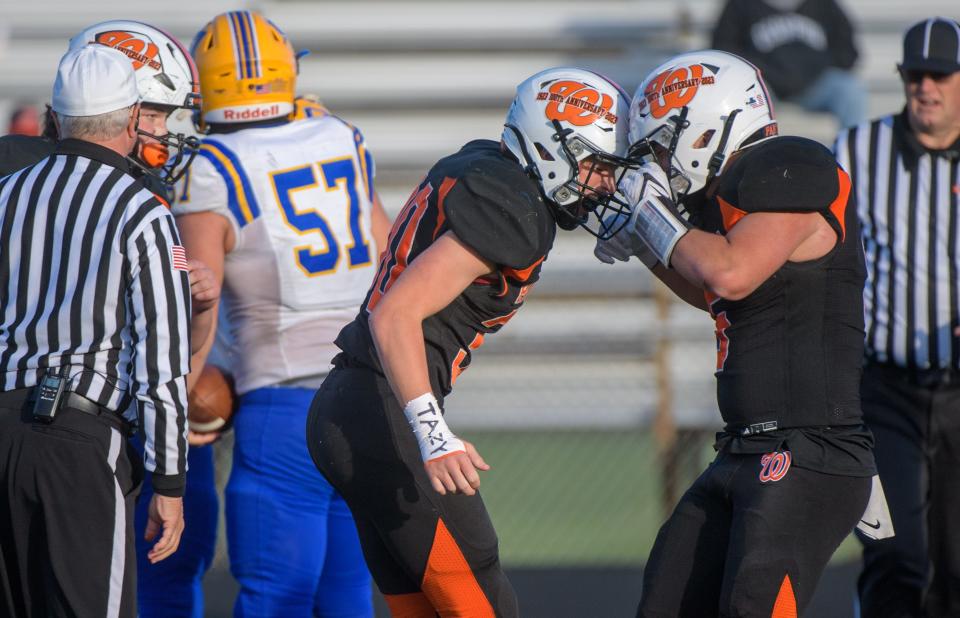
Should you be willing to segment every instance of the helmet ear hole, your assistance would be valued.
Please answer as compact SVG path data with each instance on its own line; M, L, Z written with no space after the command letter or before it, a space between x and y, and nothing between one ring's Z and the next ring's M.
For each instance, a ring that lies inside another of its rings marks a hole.
M176 88L169 76L164 73L159 73L154 77L158 81L169 90L175 90Z
M534 145L541 159L548 161L555 161L555 157L550 153L548 149L543 146L540 142L536 142Z
M716 131L715 129L708 129L701 134L694 142L692 145L692 149L702 149L707 147L710 143Z

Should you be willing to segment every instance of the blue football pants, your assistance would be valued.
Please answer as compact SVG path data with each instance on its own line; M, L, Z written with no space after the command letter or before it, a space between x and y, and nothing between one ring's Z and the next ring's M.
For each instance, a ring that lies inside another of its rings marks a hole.
M235 438L233 465L225 496L227 533L231 570L241 588L233 611L236 617L263 617L318 616L326 618L369 617L373 615L371 578L363 557L354 520L346 504L317 470L308 453L305 434L307 414L314 394L312 389L274 387L258 389L244 395L234 422Z
M215 548L219 503L215 485L213 447L207 445L200 447L190 447L184 499L184 517L186 525L177 551L169 557L155 564L149 562L146 555L160 537L146 542L143 537L146 526L149 503L153 493L148 474L135 512L135 529L137 564L137 599L140 618L204 618L202 579L212 561ZM142 455L142 442L137 438L135 444Z

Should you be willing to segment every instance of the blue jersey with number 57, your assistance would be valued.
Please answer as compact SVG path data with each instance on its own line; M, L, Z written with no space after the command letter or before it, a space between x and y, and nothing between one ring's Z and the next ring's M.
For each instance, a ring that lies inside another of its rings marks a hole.
M373 161L358 130L332 115L206 136L189 173L178 187L174 213L178 215L210 211L227 218L236 235L235 247L226 257L221 313L230 338L238 351L235 376L240 394L259 387L325 374L336 351L333 341L342 326L355 316L375 275L376 249L371 230Z

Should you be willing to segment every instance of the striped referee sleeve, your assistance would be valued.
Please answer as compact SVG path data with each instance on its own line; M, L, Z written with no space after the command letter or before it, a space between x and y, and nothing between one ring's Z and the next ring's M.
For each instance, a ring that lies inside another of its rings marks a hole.
M189 372L190 350L189 334L190 296L188 271L180 262L175 263L174 254L180 242L172 214L154 198L147 201L129 221L130 233L126 234L130 284L129 293L134 353L133 362L133 387L145 436L145 466L153 475L153 485L158 494L182 495L187 454L186 427L187 394L185 376Z
M850 174L860 216L868 274L864 295L867 355L872 359L910 370L960 368L960 348L953 333L960 324L960 250L957 243L960 238L960 158L945 151L927 151L906 137L906 119L901 115L884 117L841 132L834 146L836 159Z

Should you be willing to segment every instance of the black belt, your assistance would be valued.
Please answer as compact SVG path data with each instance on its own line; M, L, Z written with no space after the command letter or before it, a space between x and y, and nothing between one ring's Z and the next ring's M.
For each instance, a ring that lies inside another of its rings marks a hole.
M125 435L132 436L134 432L133 426L125 419L118 414L104 407L92 400L78 393L72 391L67 393L67 397L64 403L64 407L72 409L100 418Z
M135 431L135 426L118 414L100 405L94 401L78 393L68 391L63 394L64 400L61 406L61 411L66 408L97 417L127 436L132 436ZM0 391L0 398L10 409L20 409L25 415L25 419L29 417L36 395L36 386L8 391Z

